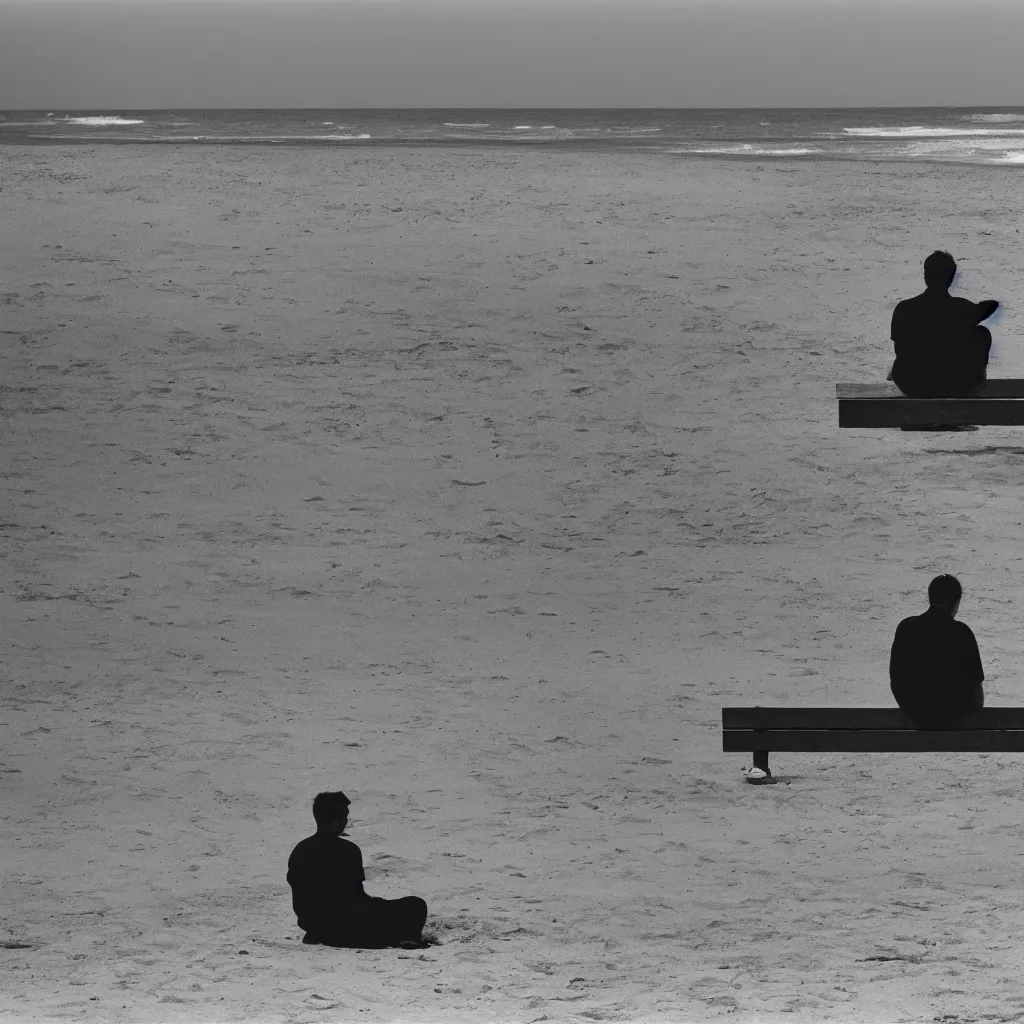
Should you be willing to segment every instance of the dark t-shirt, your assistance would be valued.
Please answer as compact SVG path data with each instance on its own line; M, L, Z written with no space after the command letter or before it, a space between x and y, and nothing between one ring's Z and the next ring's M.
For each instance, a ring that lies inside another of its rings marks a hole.
M957 621L944 610L930 608L926 613L903 619L897 628L891 651L890 664L891 689L899 706L916 721L926 723L954 719L972 709L983 706L982 684L984 674L975 637L967 625Z
M368 900L363 889L364 873L361 852L356 845L340 837L317 833L299 843L289 857L287 879L292 891L293 907L301 929L314 932L342 927L348 922L351 904Z
M987 351L979 339L978 324L993 312L990 306L940 292L927 291L897 304L892 317L891 331L896 357L891 378L904 393L913 396L964 395L981 381L987 361Z

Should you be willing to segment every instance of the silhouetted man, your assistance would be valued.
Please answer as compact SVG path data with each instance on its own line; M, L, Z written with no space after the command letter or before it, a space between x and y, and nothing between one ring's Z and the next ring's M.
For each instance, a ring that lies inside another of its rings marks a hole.
M415 948L424 946L421 933L427 914L427 903L417 897L388 900L368 896L363 889L364 875L361 852L355 844L341 838L348 821L349 798L339 791L319 793L313 801L313 814L317 824L317 833L297 844L289 858L287 880L292 889L293 905L300 926L305 932L303 943L355 948L382 948L392 946Z
M898 705L920 726L954 723L965 714L984 705L982 685L984 674L975 637L968 626L955 620L962 593L960 583L952 575L939 575L928 586L929 609L921 615L906 618L898 625L891 650L890 665L891 688Z
M897 356L890 376L903 393L911 397L965 397L984 381L992 338L988 329L978 325L996 311L999 303L993 299L976 303L948 294L958 266L949 252L935 251L924 262L925 291L916 297L902 301L897 305L892 316L891 335Z

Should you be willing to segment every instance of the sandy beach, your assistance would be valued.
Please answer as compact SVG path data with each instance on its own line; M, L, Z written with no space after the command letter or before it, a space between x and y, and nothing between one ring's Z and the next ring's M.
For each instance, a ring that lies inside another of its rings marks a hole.
M961 294L1004 301L991 377L1023 377L1018 169L826 162L728 162L619 151L87 146L0 147L3 640L0 735L0 1018L6 1022L633 1021L1009 1021L1024 1018L1018 935L1024 923L1020 756L1005 754L772 755L778 785L746 786L743 756L721 753L720 708L753 704L888 706L888 644L901 617L923 610L928 579L948 570L965 585L960 616L979 637L989 705L1020 705L1023 433L1006 427L952 435L838 430L835 382L881 380L889 368L891 307L921 289L922 257L944 247L962 261ZM337 787L353 798L349 837L363 849L371 895L425 897L437 945L424 951L347 951L301 946L284 872L290 848L313 831L312 795Z

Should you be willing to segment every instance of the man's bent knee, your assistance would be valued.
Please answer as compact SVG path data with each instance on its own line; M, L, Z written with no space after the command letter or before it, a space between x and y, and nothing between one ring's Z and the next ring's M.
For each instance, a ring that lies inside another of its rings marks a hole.
M407 897L404 901L408 913L410 918L421 923L425 922L428 912L426 901L419 897Z

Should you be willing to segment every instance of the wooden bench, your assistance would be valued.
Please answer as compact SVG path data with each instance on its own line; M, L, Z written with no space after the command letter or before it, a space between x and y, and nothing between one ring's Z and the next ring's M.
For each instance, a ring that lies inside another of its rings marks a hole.
M917 728L899 708L785 708L748 707L744 708L722 708L723 750L727 752L754 752L754 766L768 772L769 751L830 752L918 752L983 751L1024 752L1024 708L986 708L969 713L953 728Z
M840 428L863 428L938 425L1024 425L1024 380L1019 379L987 380L968 398L907 398L891 381L872 384L836 384Z

